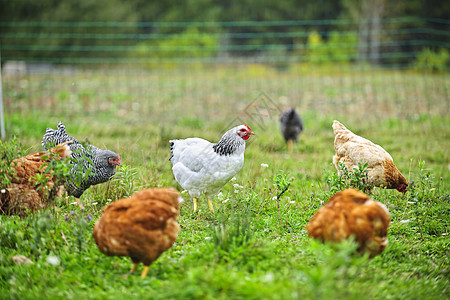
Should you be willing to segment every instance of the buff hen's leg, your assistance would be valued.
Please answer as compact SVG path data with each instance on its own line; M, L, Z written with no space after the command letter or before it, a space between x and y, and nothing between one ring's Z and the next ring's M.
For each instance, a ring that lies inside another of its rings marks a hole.
M142 278L146 277L149 270L149 266L144 266L144 268L142 272L140 277Z
M207 199L210 211L214 213L215 212L213 206L213 205L210 199L208 197Z

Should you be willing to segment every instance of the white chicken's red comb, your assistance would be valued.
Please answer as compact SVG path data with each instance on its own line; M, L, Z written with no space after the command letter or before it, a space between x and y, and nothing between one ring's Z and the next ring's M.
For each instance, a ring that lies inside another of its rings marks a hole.
M244 123L246 124L243 125L247 127L249 131L253 131L252 130L248 125L249 124Z

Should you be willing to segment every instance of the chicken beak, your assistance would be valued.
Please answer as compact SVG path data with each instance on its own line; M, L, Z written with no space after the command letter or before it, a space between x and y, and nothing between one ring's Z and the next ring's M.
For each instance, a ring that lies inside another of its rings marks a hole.
M114 165L122 166L120 156L117 158L117 160L110 161L111 164Z
M250 135L254 135L256 134L252 131L248 134Z

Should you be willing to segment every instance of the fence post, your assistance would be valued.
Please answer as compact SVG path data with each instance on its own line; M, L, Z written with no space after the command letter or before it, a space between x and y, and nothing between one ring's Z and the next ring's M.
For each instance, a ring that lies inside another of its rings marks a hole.
M5 127L4 114L3 103L2 84L2 78L1 59L1 49L0 51L0 122L1 140L5 140L6 136Z

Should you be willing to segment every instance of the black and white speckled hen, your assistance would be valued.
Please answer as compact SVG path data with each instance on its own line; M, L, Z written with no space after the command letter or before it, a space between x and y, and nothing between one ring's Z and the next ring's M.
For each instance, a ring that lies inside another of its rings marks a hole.
M303 123L300 115L296 112L294 108L289 109L283 112L280 118L280 129L282 134L284 138L287 143L288 151L292 153L293 142L296 142L300 133L302 132L303 128Z
M78 198L91 186L109 181L114 175L116 171L116 166L120 164L120 156L117 154L109 150L103 150L91 145L85 147L76 139L68 135L65 130L65 125L60 121L56 130L49 128L48 127L41 143L44 148L48 149L55 145L63 143L67 141L74 141L69 145L72 152L71 158L73 166L70 172L73 174L72 178L67 181L67 190L68 194ZM87 170L92 170L78 185L75 179L76 173L80 171L86 173Z

